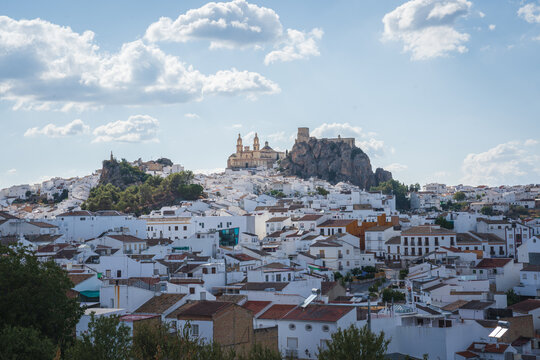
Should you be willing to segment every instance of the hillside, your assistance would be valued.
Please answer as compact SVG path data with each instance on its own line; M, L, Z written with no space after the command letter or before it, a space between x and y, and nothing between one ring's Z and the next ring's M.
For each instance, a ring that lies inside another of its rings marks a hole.
M381 183L392 179L392 174L379 167L373 172L370 160L367 154L359 148L346 142L338 142L327 139L317 139L311 136L309 139L299 140L296 142L292 149L280 163L281 172L287 175L292 175L306 179L312 177L316 177L330 182L334 184L340 182L349 182L358 186L364 189L368 189Z

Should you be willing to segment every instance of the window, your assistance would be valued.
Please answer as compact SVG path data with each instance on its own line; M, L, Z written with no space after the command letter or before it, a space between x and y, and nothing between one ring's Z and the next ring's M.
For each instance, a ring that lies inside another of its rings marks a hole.
M111 271L109 268L107 271L106 269L105 276L108 278L112 277L111 276Z
M197 324L192 324L191 327L191 331L193 336L199 336L199 325Z
M117 278L120 278L121 276L121 270L117 270Z
M212 274L216 274L216 268L214 267L212 267Z
M281 274L277 274L276 277L276 282L281 282Z
M195 294L195 288L194 287L190 287L189 289L189 293L191 294Z
M293 331L296 329L296 325L292 323L290 324L289 325L289 329Z
M265 281L268 282L269 280L269 275L266 275L265 277Z
M207 268L203 268L202 271L203 274L208 274L208 269Z
M175 231L178 231L178 226L175 226Z
M328 325L323 325L322 327L322 331L327 332L330 330Z
M312 331L312 325L308 324L305 325L305 330L308 331Z

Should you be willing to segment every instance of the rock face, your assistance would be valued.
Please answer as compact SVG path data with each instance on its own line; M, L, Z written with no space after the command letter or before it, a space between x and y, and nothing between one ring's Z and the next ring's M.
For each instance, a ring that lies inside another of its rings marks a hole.
M340 182L349 182L364 189L368 189L372 186L376 186L380 183L392 179L392 174L378 167L374 173L368 155L359 148L346 142L338 142L327 139L317 139L312 137L308 140L302 141L297 141L284 160L282 160L280 165L283 173L287 175L294 175L306 179L312 177L316 177L330 182L334 184Z

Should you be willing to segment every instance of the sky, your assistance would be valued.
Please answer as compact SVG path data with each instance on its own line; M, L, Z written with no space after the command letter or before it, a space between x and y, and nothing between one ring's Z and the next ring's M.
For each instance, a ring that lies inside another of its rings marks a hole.
M0 187L39 182L52 177L84 176L101 167L101 161L113 154L118 158L150 160L165 156L193 171L209 172L223 169L230 154L234 152L239 132L248 146L255 133L277 150L292 148L298 127L308 127L316 137L355 136L357 145L369 154L373 168L382 167L393 172L394 178L408 184L438 182L448 184L491 185L540 183L540 2L535 0L366 0L360 1L292 0L211 2L162 0L158 2L130 0L80 2L19 0L0 4L0 141L3 149L0 162Z

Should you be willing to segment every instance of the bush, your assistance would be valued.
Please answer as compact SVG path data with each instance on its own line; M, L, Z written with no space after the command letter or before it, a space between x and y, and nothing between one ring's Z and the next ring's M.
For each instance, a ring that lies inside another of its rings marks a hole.
M393 298L394 302L399 301L404 301L405 299L405 294L399 291L394 290L387 288L383 290L382 295L382 300L385 302L391 302Z

